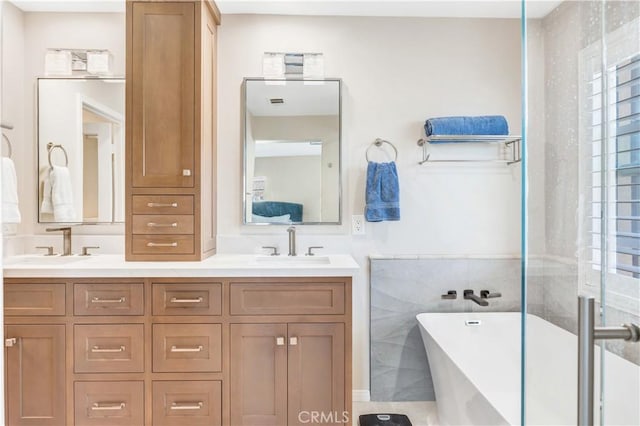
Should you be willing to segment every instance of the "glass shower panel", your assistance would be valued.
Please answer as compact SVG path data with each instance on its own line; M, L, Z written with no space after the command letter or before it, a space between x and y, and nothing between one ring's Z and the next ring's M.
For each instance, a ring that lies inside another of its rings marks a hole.
M640 26L640 3L633 1L564 1L544 17L527 16L526 59L528 107L526 199L524 212L529 226L523 235L527 251L527 264L523 289L526 295L524 374L523 414L526 424L577 424L578 318L578 295L593 296L596 304L595 326L619 326L623 323L638 323L640 308ZM640 411L636 402L640 399L640 344L617 341L599 341L595 354L595 384L594 419L596 424L640 424ZM528 11L531 5L528 0L524 7Z

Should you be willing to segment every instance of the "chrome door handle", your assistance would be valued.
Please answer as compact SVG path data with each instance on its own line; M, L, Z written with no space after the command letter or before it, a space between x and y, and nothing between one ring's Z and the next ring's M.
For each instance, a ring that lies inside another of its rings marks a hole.
M177 242L165 243L159 243L149 242L145 245L148 247L177 247L178 245L178 243Z
M166 203L148 202L150 203L147 203L147 207L154 208L177 208L178 206L178 202Z
M104 298L94 297L91 299L91 303L121 303L125 302L126 299L123 295L122 297L116 298Z
M204 298L203 297L191 298L192 299L186 298L179 298L173 297L170 299L170 303L199 303L203 302Z
M126 406L125 402L107 403L103 403L97 402L92 404L91 409L91 410L95 411L116 410L121 410L125 408Z
M94 346L91 348L91 352L94 353L115 353L124 352L126 349L126 347L122 345L114 348Z
M201 401L198 401L194 402L173 402L171 405L170 409L173 410L200 410L204 405L205 404Z
M170 351L175 353L180 352L200 352L205 348L201 345L200 345L192 347L185 347L175 346L176 345L172 346L171 347Z
M147 225L147 227L156 228L174 227L174 228L178 226L178 223L176 222L164 224L152 222L148 222Z

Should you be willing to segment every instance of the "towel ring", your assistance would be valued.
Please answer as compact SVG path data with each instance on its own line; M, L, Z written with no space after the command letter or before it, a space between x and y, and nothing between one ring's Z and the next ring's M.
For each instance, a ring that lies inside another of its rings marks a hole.
M12 156L12 145L8 137L3 133L2 132L2 137L4 141L6 141L8 149L8 158L11 158Z
M389 145L393 148L395 155L394 160L392 161L396 161L398 156L398 151L396 147L390 142L386 140L380 139L382 138L377 138L367 149L365 153L365 156L368 163L369 161L369 152L370 150L373 146L380 147L385 143Z
M65 167L68 167L68 162L69 164L67 152L64 147L60 144L55 144L51 142L50 141L47 145L48 155L48 160L50 167L54 167L53 166L51 159L51 154L54 149L57 148L61 149L64 155L65 159Z

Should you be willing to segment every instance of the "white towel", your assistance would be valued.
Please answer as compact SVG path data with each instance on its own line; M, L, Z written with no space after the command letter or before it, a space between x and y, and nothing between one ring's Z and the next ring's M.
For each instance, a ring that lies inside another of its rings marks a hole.
M41 213L53 214L53 205L51 197L51 185L49 176L48 172L44 178L43 187L43 198L40 210L40 214Z
M54 219L58 222L70 222L77 221L76 215L73 203L73 197L72 186L68 167L57 166L53 166L49 173L49 181L51 188L51 200L53 208Z
M17 178L14 163L10 158L4 157L3 156L1 164L1 172L2 180L1 184L2 188L2 223L21 223L21 218L18 203Z

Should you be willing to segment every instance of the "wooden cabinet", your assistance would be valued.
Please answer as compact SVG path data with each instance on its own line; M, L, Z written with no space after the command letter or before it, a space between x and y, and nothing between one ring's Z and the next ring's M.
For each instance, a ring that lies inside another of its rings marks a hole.
M6 408L5 424L37 426L84 425L116 426L189 425L266 425L281 426L307 424L313 414L316 424L345 424L351 408L351 279L342 277L322 278L166 278L130 278L6 279L4 285L5 306Z
M66 404L65 391L65 326L60 325L33 324L35 325L5 325L5 355L6 399L5 404L7 424L13 426L27 425L32 426L53 426L64 425Z
M178 1L141 0L127 2L126 79L126 156L125 178L126 184L125 253L127 260L199 260L215 253L216 119L216 29L220 14L211 0Z

